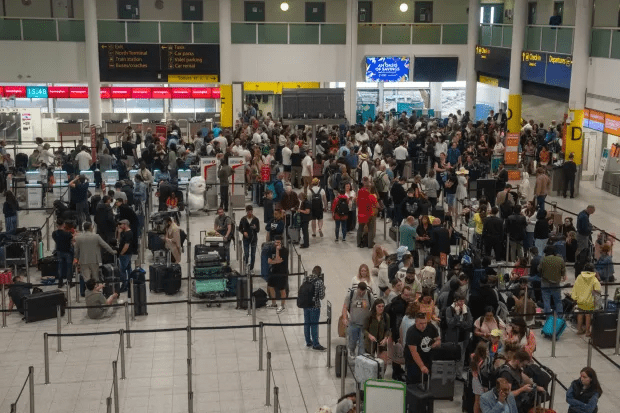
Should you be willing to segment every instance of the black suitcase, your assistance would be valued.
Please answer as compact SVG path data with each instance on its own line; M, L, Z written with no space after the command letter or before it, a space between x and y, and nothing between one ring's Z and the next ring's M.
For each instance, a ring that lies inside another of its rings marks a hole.
M591 338L594 345L600 348L611 348L615 347L617 326L618 313L601 313L595 315L592 324L592 329Z
M143 281L138 283L134 282L133 286L133 290L132 294L134 307L134 312L136 316L141 315L148 315L147 310L147 306L146 285Z
M236 290L237 304L235 308L245 310L248 308L248 303L247 288L248 278L244 276L240 276L237 280Z
M107 277L103 279L104 285L104 287L102 291L103 294L106 298L109 297L115 293L120 293L121 291L120 277Z
M399 228L395 226L391 226L389 229L389 235L392 240L396 242L397 240L397 233Z
M155 231L148 231L147 236L148 240L147 247L150 251L157 251L165 249L165 242L161 236L161 234Z
M163 292L163 278L165 271L166 265L161 264L149 265L149 290L158 293Z
M430 386L429 388L434 400L453 400L455 391L456 361L433 361L431 372Z
M432 359L435 361L456 361L460 360L461 356L461 349L459 345L455 343L443 343L438 347L432 350Z
M61 305L61 315L64 316L66 301L65 294L59 290L53 290L44 292L31 294L23 298L23 304L25 320L27 322L32 322L55 318L57 317L57 306Z
M433 209L432 212L432 216L440 219L442 223L445 221L445 211L442 205L437 204Z
M25 259L26 255L26 251L25 248L26 244L19 242L12 242L5 245L5 257L8 259Z
M434 399L429 389L430 385L430 378L425 387L424 384L411 384L407 385L406 402L406 413L434 413Z
M90 198L89 203L89 211L90 215L95 215L96 211L96 208L98 204L101 200L101 196L99 195L94 195Z
M182 282L182 272L180 264L172 264L165 267L165 272L163 276L162 286L163 290L166 295L172 295L176 294L180 290Z
M57 277L58 273L58 258L55 256L50 256L42 259L38 262L38 267L41 272L41 277Z
M120 279L120 271L118 266L114 263L110 264L104 264L100 266L100 280L104 280L112 278L115 278Z
M340 379L342 372L341 373L342 354L342 350L346 347L343 345L337 345L336 347L335 362L335 367L336 377ZM345 378L347 375L347 370L345 367Z

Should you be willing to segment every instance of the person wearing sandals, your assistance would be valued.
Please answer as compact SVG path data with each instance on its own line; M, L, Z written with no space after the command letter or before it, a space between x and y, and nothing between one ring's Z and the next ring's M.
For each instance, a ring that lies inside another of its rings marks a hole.
M576 305L579 311L577 318L577 334L581 335L585 333L588 338L591 333L590 327L591 321L591 312L596 309L594 294L600 294L601 290L601 285L596 275L593 264L589 263L584 266L584 270L580 273L575 282L573 288L571 295L572 299L576 301ZM583 327L584 315L585 317L585 327Z

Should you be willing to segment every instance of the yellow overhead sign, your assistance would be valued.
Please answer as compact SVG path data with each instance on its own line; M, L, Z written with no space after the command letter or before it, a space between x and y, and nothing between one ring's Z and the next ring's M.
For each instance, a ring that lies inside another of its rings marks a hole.
M220 80L217 75L174 75L170 74L168 77L168 83L216 83Z
M244 82L243 89L244 87L244 92L271 92L275 94L281 94L283 89L316 89L320 88L320 82Z
M481 84L482 83L497 87L499 86L499 81L498 79L486 76L480 75L478 80Z

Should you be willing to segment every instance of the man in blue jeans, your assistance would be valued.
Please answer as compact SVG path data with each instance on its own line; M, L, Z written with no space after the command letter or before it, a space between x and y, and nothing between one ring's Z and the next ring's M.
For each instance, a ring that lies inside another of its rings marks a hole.
M56 244L56 254L58 261L58 288L62 288L64 284L65 278L69 284L72 282L72 272L73 250L72 245L73 235L69 230L72 226L68 225L68 223L61 223L57 230L52 233L52 237Z
M130 228L130 224L128 220L121 220L118 224L120 233L119 240L119 266L121 281L121 292L127 291L127 282L129 275L132 271L131 266L131 262L132 254L135 253L135 248L133 234Z
M306 347L319 351L323 351L327 349L319 343L319 322L321 306L321 302L325 297L325 286L322 277L322 268L319 266L315 266L312 271L312 272L304 281L304 283L309 282L313 284L313 300L314 306L309 308L304 308L304 332L306 344Z
M541 261L539 268L541 279L542 295L545 314L549 315L551 312L550 298L553 297L555 311L558 316L562 316L563 308L560 288L560 283L566 281L566 270L564 261L562 257L555 255L556 250L554 246L547 246L544 250L545 257Z
M246 205L246 215L240 219L239 230L242 234L244 253L243 259L245 267L248 272L253 272L255 261L255 257L257 245L258 234L260 230L260 224L258 218L253 215L253 205Z
M356 289L351 289L345 298L342 314L344 325L347 326L348 350L350 356L354 357L357 346L357 355L361 355L365 352L364 341L364 335L363 330L365 321L370 317L371 307L374 300L372 293L365 282L360 282Z

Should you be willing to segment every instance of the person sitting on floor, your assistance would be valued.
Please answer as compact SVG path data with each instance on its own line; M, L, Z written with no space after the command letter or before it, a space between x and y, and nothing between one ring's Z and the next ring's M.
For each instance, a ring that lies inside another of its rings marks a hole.
M9 297L9 301L8 310L11 311L15 305L20 314L24 314L23 302L23 298L31 294L32 283L25 283L23 276L19 275L13 276L13 283L9 287L8 295Z
M87 290L85 299L87 307L93 306L112 305L119 295L118 292L114 292L111 296L106 299L102 292L105 284L98 283L92 278L85 282ZM87 314L90 319L101 319L110 314L107 308L100 308L102 307L94 308L87 308Z

